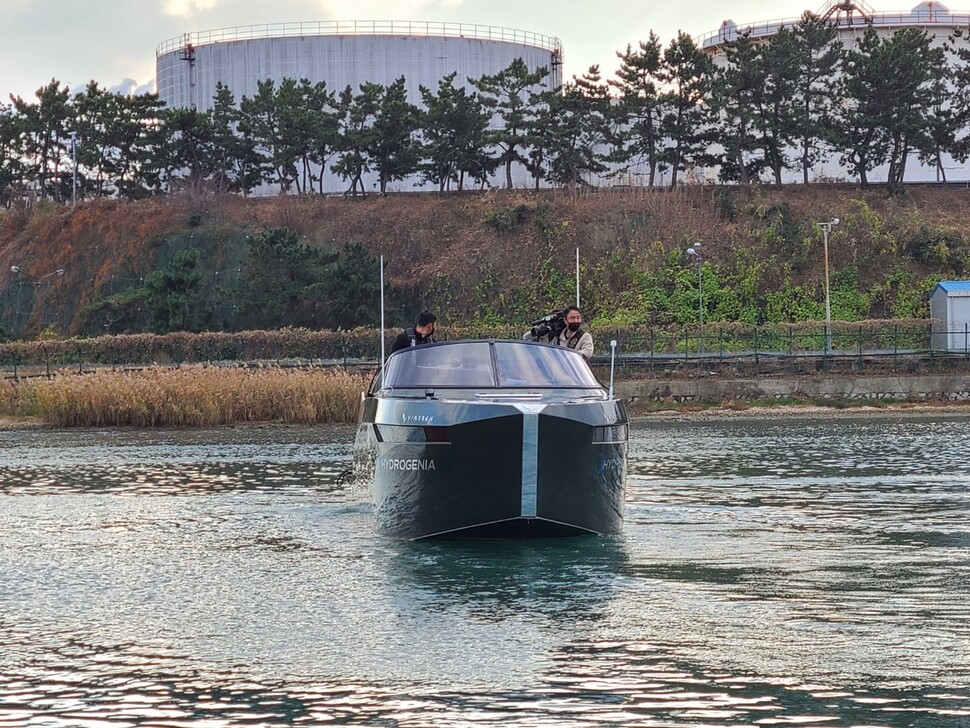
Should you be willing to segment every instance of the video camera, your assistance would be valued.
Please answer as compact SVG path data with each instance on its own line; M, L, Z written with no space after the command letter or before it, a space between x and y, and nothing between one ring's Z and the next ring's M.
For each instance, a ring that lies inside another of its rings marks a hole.
M538 341L545 338L554 339L567 327L564 318L564 310L557 310L532 323L530 330L523 335L524 340Z

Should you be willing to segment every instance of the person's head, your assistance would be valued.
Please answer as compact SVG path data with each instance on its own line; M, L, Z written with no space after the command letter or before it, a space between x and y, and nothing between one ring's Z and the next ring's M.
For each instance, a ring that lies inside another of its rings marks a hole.
M563 311L563 317L569 331L574 332L578 330L582 321L582 315L580 309L576 306L568 306Z
M436 316L429 311L425 310L419 314L416 322L415 331L423 336L428 336L434 333L435 328Z

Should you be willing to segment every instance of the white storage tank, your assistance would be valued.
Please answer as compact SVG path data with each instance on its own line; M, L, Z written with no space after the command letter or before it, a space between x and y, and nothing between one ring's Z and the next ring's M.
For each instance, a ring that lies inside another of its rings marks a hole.
M236 27L189 33L161 43L156 50L156 80L159 97L170 107L210 109L218 82L232 90L238 103L242 96L255 96L258 82L270 78L278 84L286 78L326 81L329 90L339 92L349 85L356 91L367 81L388 85L404 75L412 104L420 101L419 84L435 90L441 78L456 71L455 85L467 84L467 79L497 73L520 57L530 69L549 68L548 89L562 84L562 48L560 39L520 30L489 26L425 22L332 21Z
M930 295L930 315L934 320L932 340L932 349L937 350L957 351L967 353L970 349L970 281L945 281L937 284Z

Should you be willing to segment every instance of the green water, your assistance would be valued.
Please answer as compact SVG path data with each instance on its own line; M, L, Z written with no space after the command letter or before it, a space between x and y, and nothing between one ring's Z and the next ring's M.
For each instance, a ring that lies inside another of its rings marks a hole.
M340 474L350 463L350 428L243 428L204 432L64 431L0 432L0 726L207 726L310 725L439 726L969 726L970 718L970 462L965 453L970 420L880 417L872 420L748 419L713 422L639 420L634 426L624 535L537 543L406 543L376 536L366 494L341 483Z

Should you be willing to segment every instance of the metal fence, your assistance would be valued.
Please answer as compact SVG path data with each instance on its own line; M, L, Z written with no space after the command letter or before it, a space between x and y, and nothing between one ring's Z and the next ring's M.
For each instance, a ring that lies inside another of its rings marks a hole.
M704 329L686 327L673 332L654 328L615 330L612 334L618 345L618 361L622 371L664 375L691 374L700 371L741 375L760 375L820 372L912 373L934 371L970 371L970 324L946 327L938 322L904 326L888 322L878 325L837 324L828 332L824 325L777 325L761 327L709 326ZM602 330L597 338L595 364L608 362L608 342Z
M857 325L838 323L831 329L831 346L827 346L827 331L822 323L741 327L735 324L683 328L672 330L649 327L629 327L622 329L593 328L597 354L592 361L597 368L609 364L609 340L616 339L619 374L630 377L697 376L764 376L803 373L854 373L863 371L877 374L939 372L970 372L970 324L946 328L936 320L904 326L887 321ZM83 339L73 339L42 346L43 356L27 357L0 346L0 373L9 376L29 374L49 375L54 370L87 371L103 365L112 368L139 368L147 365L143 355L128 351L123 339L119 339L109 358L92 356L92 350ZM371 366L378 360L364 353L360 341L353 346L311 347L312 351L290 352L280 349L267 364L304 366ZM196 347L172 359L171 366L204 360L250 365L240 347ZM439 329L439 340L463 338L517 338L513 329ZM374 352L379 351L378 331L373 330ZM354 337L370 340L368 332L357 332Z

